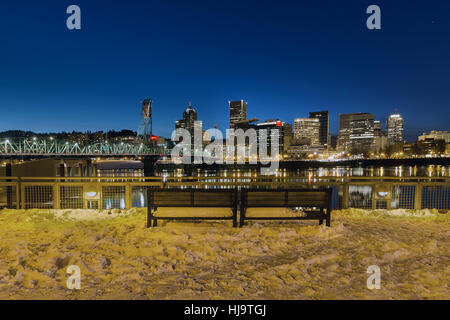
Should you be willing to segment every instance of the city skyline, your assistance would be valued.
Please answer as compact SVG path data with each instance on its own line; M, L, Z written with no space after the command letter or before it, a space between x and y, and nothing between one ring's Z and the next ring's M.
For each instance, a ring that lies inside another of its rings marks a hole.
M192 4L131 1L126 5L101 1L91 2L79 0L83 18L81 30L69 31L65 26L67 0L57 4L11 3L0 5L0 37L6 45L0 54L0 109L3 113L0 122L0 130L69 131L138 129L140 101L147 96L153 99L153 131L162 136L169 136L183 106L191 100L206 128L213 128L216 123L221 131L228 127L227 102L242 99L248 103L247 113L262 120L277 118L292 124L294 118L307 117L310 111L330 110L330 133L337 134L339 113L369 112L384 124L391 113L401 113L405 121L405 136L409 141L429 130L447 130L450 116L447 75L450 69L448 32L449 20L440 18L442 12L448 11L449 3L436 1L426 7L401 1L395 3L376 1L383 13L382 30L371 31L365 27L367 0L357 4L326 2L320 5L287 2L282 5L261 0L257 6L249 2L233 2L227 5L198 1Z
M268 121L279 120L286 122L287 124L294 125L297 120L320 120L319 115L326 114L325 122L321 126L321 131L326 133L320 133L321 145L329 144L328 140L331 136L338 137L340 126L339 124L337 132L331 132L329 123L328 110L323 110L321 111L313 111L309 112L309 117L297 117L293 119L282 119L278 118L262 119L255 118L247 119L245 111L244 116L238 121L251 122L261 121L261 123ZM142 129L142 125L140 125L136 128L122 128L117 130L113 129L103 130L99 129L95 130L74 130L52 131L38 131L18 129L1 130L0 133L10 132L31 132L37 134L56 134L76 132L87 133L126 131L132 131L139 136ZM405 138L406 134L403 130L403 116L399 113L390 113L384 125L379 118L375 117L374 122L379 124L379 129L388 134L389 130L388 125L392 117L401 119L402 133L401 138L394 142L400 142L403 140L409 140ZM228 102L229 116L230 117L233 103L239 103L244 105L246 110L247 103L243 100ZM194 120L197 121L197 111L194 109L191 101L189 101L187 109L183 113L183 119L186 113L190 108L194 113ZM449 131L447 130L437 130L433 128L430 128L411 138L415 142L416 138L421 135L433 131ZM358 113L339 114L339 118L343 116L360 115L364 115L369 113L356 112ZM175 129L179 127L185 127L181 123L187 120L174 120L175 124ZM215 123L214 126L204 129L219 129ZM225 133L227 129L231 128L231 121L228 128L222 128ZM158 135L162 137L170 138L171 134L167 136L162 135ZM144 99L143 104L147 101L152 99ZM198 122L203 123L203 120L199 118ZM151 119L151 110L149 115ZM157 134L154 131L153 134ZM325 139L321 136L325 136Z

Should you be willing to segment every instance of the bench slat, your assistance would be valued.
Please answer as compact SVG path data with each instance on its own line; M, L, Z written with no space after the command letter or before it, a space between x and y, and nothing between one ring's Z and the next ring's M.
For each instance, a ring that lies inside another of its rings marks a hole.
M234 198L234 193L228 192L210 192L206 193L202 192L194 192L194 206L200 206L198 205L204 206L208 205L215 206L227 206L231 207L234 203L235 199Z
M152 190L153 196L153 205L158 206L172 206L170 205L177 206L181 205L186 206L190 206L191 204L191 196L190 192L171 192L159 191L159 190L156 192Z
M247 194L247 201L246 203L248 207L257 206L267 207L278 206L284 206L285 202L285 192L276 191L272 191L254 192L249 191Z
M328 201L328 197L327 192L309 191L267 191L262 192L260 191L253 192L248 190L247 195L247 207L271 207L288 206L292 207L296 206L301 207L320 207L324 208L327 207ZM287 200L286 197L286 192L287 192Z

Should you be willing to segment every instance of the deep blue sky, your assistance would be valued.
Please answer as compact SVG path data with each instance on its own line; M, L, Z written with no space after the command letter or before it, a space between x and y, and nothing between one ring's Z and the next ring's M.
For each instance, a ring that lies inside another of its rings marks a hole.
M228 100L243 99L248 102L247 116L262 119L277 118L292 123L293 118L308 116L309 111L331 110L331 132L338 132L338 113L373 112L376 118L384 122L390 112L397 110L404 115L408 138L431 129L450 130L450 1L379 1L333 0L307 1L163 0L155 1L67 0L2 0L0 4L0 130L18 129L35 131L137 129L141 100L148 97L154 100L154 134L168 136L190 100L208 129L216 124L224 130L228 122ZM366 27L366 7L371 4L380 5L382 12L382 31L369 31ZM66 28L66 7L71 4L80 5L82 13L82 31L71 31Z

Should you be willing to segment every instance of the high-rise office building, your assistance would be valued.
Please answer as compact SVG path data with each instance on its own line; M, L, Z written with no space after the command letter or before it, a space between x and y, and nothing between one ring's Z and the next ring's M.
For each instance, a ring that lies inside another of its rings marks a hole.
M319 144L325 146L326 148L330 145L329 124L329 112L327 111L321 111L319 112L310 112L309 117L311 118L315 118L319 119Z
M192 107L191 102L189 102L188 106L184 112L183 113L183 117L181 120L177 120L175 125L176 129L181 129L179 128L185 129L190 133L191 137L191 148L193 151L194 145L194 133L197 128L198 132L202 133L202 121L197 121L197 114L196 110Z
M403 135L404 121L401 115L399 114L391 114L388 119L386 125L387 134L388 138L388 142L391 144L399 143L399 142L403 141Z
M366 147L369 143L371 139L373 144L374 130L374 115L367 113L354 113L350 114L339 114L339 134L338 138L337 147L338 151L349 151L353 148L358 147ZM365 124L368 127L364 128Z
M272 144L277 143L279 147L278 148L278 154L282 154L285 149L285 134L289 135L289 129L293 129L287 125L282 121L278 119L271 119L256 125L256 129L258 137L258 141L260 142L261 136L262 131L266 130L267 143L267 147L268 155L271 155ZM262 147L259 142L258 147ZM278 137L277 141L276 141L275 137Z
M290 124L286 123L285 125L283 137L283 152L286 153L289 147L293 142L293 128L292 124Z
M375 147L374 142L375 144L374 114L363 114L365 115L356 118L350 121L350 131L349 135L351 150L356 150L362 152L368 150L374 151Z
M194 125L197 120L197 113L196 111L192 106L190 101L189 104L185 111L183 112L183 116L182 120L177 120L176 123L176 129L181 128L183 128L187 130L193 134L194 126Z
M320 145L320 120L317 118L295 118L294 121L294 140L296 144L307 145Z
M377 120L374 120L374 132L377 134L382 131L382 126L381 121Z
M287 149L292 139L292 125L286 123L278 119L273 119L258 123L255 124L256 121L260 121L256 118L242 121L235 124L234 130L242 129L245 133L251 130L255 130L257 141L257 147L258 153L261 148L265 148L267 155L272 156L272 148L276 142L278 146L278 154L282 155ZM244 143L247 148L250 148L249 139L245 139ZM262 144L263 131L265 134L265 145ZM237 138L234 142L237 148Z
M386 132L382 130L382 125L381 121L377 120L374 120L374 142L375 148L374 148L377 153L379 153L386 147L387 143L387 139Z
M229 104L229 128L234 128L236 123L246 120L247 115L246 110L247 112L247 104L245 101L241 100L239 101L230 101Z

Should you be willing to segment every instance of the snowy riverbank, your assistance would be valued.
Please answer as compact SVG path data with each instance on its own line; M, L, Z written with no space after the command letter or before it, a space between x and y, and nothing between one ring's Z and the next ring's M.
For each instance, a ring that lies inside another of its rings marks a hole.
M450 214L431 210L410 211L406 210L377 211L353 210L333 211L332 227L318 226L316 222L293 222L287 223L269 222L253 223L241 229L231 228L231 222L178 223L168 222L157 228L145 229L146 209L131 209L127 211L67 210L0 210L0 299L26 298L31 299L186 299L194 298L203 299L419 299L428 298L449 299L450 261ZM81 290L74 291L66 289L67 265L78 265L81 270ZM381 289L372 291L366 288L367 268L371 265L378 265L381 270Z

